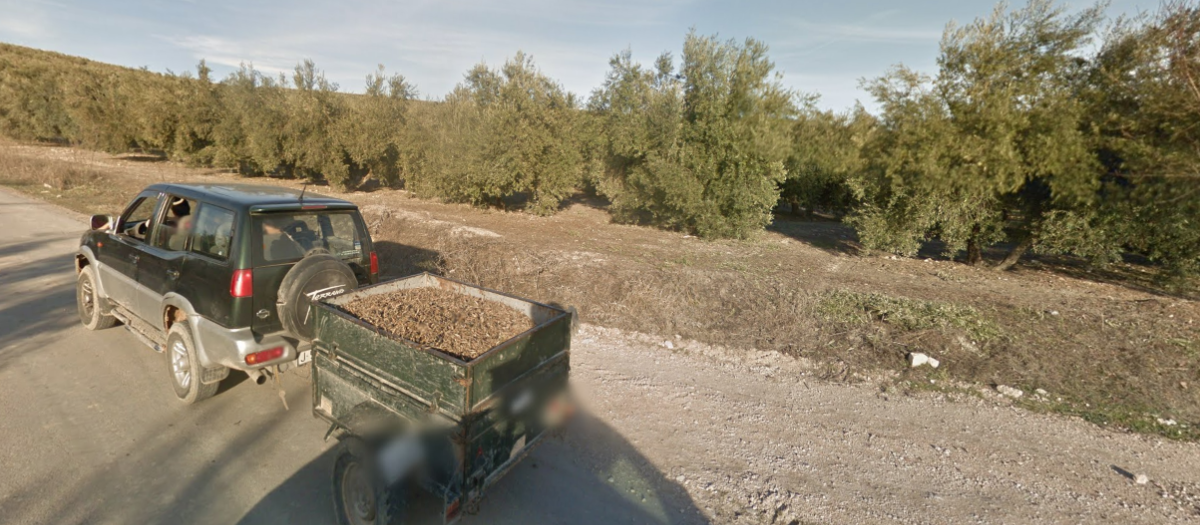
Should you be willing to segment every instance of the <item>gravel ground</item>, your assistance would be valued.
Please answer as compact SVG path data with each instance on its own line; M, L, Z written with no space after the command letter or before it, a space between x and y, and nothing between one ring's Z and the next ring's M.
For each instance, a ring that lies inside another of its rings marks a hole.
M414 342L433 347L466 360L473 359L493 347L531 328L532 320L518 312L501 304L436 288L417 288L367 296L347 303L341 307L354 315L390 333Z
M1035 413L1012 407L1004 397L924 393L913 395L881 391L879 382L852 385L825 382L809 377L810 364L766 352L746 354L677 339L669 340L584 324L573 343L573 380L586 410L624 436L661 475L659 485L675 483L685 489L692 505L680 505L679 498L663 502L665 521L675 523L1082 523L1179 523L1200 521L1200 449L1198 445L1106 430L1077 419ZM669 487L646 487L642 481L615 476L609 481L636 498L670 493Z

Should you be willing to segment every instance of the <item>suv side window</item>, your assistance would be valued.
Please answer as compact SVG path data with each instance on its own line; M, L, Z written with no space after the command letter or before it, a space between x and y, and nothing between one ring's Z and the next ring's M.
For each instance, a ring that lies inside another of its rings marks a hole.
M186 249L186 242L190 236L195 222L195 213L198 207L197 201L168 194L163 219L154 231L154 237L153 246L173 251L181 251Z
M226 260L229 254L229 250L232 245L232 233L234 221L234 212L220 207L205 203L201 207L192 226L192 234L190 244L191 251L220 260Z
M121 233L140 241L146 241L147 235L151 230L152 224L151 224L158 199L149 196L139 198L129 209L120 221L121 227Z

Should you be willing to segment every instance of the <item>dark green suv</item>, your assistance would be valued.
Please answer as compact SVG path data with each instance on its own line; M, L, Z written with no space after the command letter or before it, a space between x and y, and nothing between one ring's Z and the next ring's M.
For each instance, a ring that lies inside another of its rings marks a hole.
M90 230L83 235L76 259L78 308L82 323L91 330L106 328L120 322L144 343L166 356L167 370L177 397L190 404L212 395L231 369L243 370L260 385L269 374L307 363L312 330L309 304L378 281L378 263L371 238L356 205L346 201L278 187L242 185L155 184L142 191L119 216L93 215Z

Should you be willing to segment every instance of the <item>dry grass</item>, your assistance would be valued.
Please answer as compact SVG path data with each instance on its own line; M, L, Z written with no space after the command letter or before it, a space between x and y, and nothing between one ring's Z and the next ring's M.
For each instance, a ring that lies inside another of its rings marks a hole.
M10 155L0 156L0 182L6 185L31 187L42 186L45 190L59 193L79 189L95 189L104 183L105 176L98 170L84 166L72 165L49 160Z
M385 190L370 193L330 194L359 202L376 241L384 275L395 277L427 270L544 302L576 307L588 322L672 338L676 335L731 347L771 350L815 360L827 377L851 380L883 370L896 371L897 381L929 385L929 378L1047 390L1054 401L1029 407L1076 415L1101 424L1192 440L1200 433L1200 306L1195 301L1110 277L1099 281L1048 264L1028 265L1004 274L945 262L853 255L851 234L840 224L789 222L755 240L706 242L652 229L610 224L605 213L581 203L551 218L481 210L414 199L401 192ZM71 159L71 149L0 145L0 168L16 166L0 176L0 182L85 213L114 212L144 185L163 180L218 182L236 180L230 175L163 164L135 163L113 158ZM910 351L928 352L944 363L938 370L906 368L904 357ZM62 198L41 185L63 180ZM255 179L259 183L293 185L290 181ZM1146 274L1154 269L1130 266L1128 272ZM1175 419L1177 426L1158 423L1159 419Z
M866 324L872 321L881 321L905 331L936 329L962 330L974 341L989 341L1003 336L1003 331L992 321L986 318L975 308L946 302L918 300L875 293L863 293L841 290L836 290L825 294L821 301L820 309L829 319L850 324Z
M37 156L16 154L10 150L0 151L0 185L8 186L85 214L111 213L125 205L140 188L133 189L129 183L109 170L95 166L84 160L97 155L90 152L81 152L66 159L44 158ZM35 149L50 149L36 146L29 146Z

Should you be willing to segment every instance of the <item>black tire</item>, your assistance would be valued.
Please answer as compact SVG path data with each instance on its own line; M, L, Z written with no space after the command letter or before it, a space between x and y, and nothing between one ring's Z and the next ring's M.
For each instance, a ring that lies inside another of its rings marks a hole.
M359 283L352 269L345 263L330 254L316 254L302 259L285 275L279 287L277 309L280 320L284 328L297 338L307 341L313 338L312 314L309 309L315 293L317 300L333 297L356 289Z
M336 517L338 525L398 525L402 523L406 504L404 491L398 488L386 486L376 469L371 450L364 441L355 437L348 437L339 444L333 471L333 495Z
M213 396L218 388L220 383L202 384L203 369L196 354L192 335L186 322L181 321L173 324L168 332L167 343L164 353L168 374L175 394L177 398L187 404L193 404Z
M81 322L87 330L100 330L113 327L117 324L117 319L110 315L103 314L100 307L101 302L94 272L91 266L84 266L77 278L77 307Z

